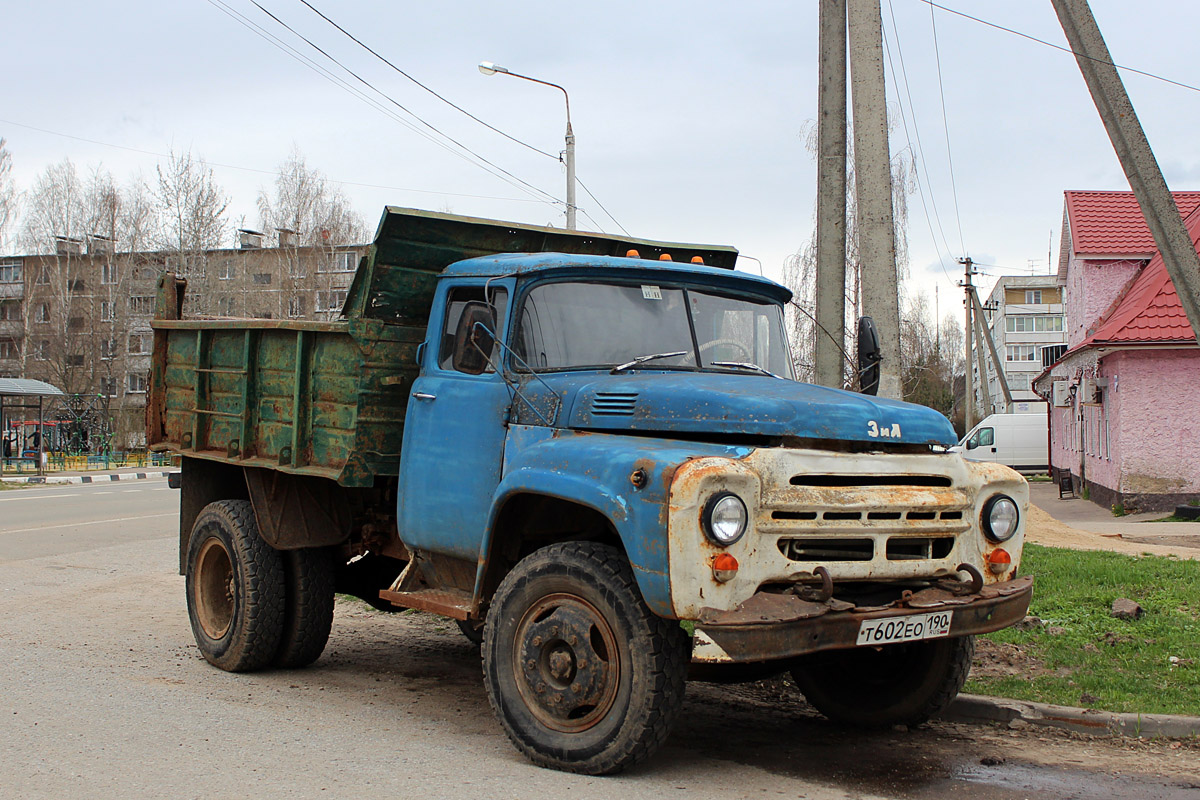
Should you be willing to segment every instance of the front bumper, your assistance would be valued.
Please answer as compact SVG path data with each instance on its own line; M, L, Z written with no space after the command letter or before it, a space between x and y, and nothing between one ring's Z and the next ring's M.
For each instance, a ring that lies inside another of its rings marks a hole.
M1033 577L1025 576L1013 580L985 585L975 594L960 594L941 588L929 588L907 595L884 607L861 608L834 598L822 602L807 600L793 594L758 592L734 609L727 611L705 608L696 622L692 661L704 663L746 663L788 658L825 650L856 647L860 625L865 619L898 618L936 611L949 611L953 614L949 637L986 633L1008 627L1023 619L1031 602Z

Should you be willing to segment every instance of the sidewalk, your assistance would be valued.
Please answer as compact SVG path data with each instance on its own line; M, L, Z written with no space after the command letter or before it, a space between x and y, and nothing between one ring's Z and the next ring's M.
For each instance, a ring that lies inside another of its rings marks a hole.
M147 467L141 468L132 467L101 471L56 471L43 476L27 475L4 477L3 482L9 484L83 484L156 478L164 477L179 470L171 467Z
M1108 550L1135 555L1145 552L1200 560L1200 522L1154 522L1169 515L1169 512L1138 513L1120 517L1113 516L1111 511L1082 498L1059 499L1057 486L1049 482L1031 482L1030 487L1031 510L1027 528L1027 540L1040 544L1088 550Z

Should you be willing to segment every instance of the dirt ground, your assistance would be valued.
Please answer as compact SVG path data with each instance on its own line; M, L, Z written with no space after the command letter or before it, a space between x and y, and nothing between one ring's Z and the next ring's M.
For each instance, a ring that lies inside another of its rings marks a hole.
M1200 549L1186 546L1151 543L1144 540L1132 541L1116 536L1108 536L1090 532L1064 524L1037 506L1030 504L1026 529L1026 541L1045 546L1085 550L1104 550L1131 555L1149 554L1163 556L1174 556L1190 559L1200 559Z

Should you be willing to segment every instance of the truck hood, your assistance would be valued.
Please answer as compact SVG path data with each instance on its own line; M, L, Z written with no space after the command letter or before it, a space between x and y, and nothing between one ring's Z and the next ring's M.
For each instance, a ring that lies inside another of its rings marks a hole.
M953 445L957 441L954 430L945 416L927 407L765 376L671 371L644 371L614 375L590 373L544 375L548 387L535 380L524 384L525 393L542 394L552 386L563 403L556 423L576 430L635 431L640 433L701 435L706 434L779 436L886 443Z

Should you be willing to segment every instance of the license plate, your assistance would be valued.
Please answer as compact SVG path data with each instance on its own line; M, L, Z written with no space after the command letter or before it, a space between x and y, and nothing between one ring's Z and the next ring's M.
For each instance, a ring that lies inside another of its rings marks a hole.
M900 617L867 619L861 623L856 644L860 646L871 646L949 636L952 617L952 612L945 611Z

